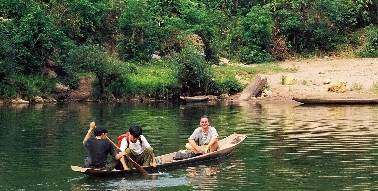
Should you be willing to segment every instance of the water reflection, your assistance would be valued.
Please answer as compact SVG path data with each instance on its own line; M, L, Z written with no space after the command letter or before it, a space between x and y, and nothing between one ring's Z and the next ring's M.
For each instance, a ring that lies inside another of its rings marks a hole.
M186 171L187 171L189 177L194 178L196 181L192 183L192 186L194 190L214 190L217 186L217 176L216 176L219 166L212 166L208 167L204 165L199 165L201 166L193 167L188 167Z
M87 177L75 182L71 188L72 191L85 190L120 190L118 191L127 190L149 190L155 188L165 188L189 185L191 182L191 180L185 177L175 177L169 174L165 173L163 174L158 174L146 175L142 176L136 175L123 177L101 178L93 178Z

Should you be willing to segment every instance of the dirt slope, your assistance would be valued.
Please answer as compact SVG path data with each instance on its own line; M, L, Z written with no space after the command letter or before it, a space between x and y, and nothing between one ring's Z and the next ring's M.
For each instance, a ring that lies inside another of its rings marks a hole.
M260 74L261 77L266 77L271 93L268 98L273 99L291 99L292 97L309 98L378 98L378 59L374 58L368 59L331 59L313 60L291 61L286 61L279 64L282 68L288 69L284 72L280 73ZM337 93L328 91L329 84L323 84L326 79L329 79L331 83L338 80L347 82L345 93ZM282 76L287 74L293 74L296 80L295 85L282 85ZM371 89L376 88L375 92Z

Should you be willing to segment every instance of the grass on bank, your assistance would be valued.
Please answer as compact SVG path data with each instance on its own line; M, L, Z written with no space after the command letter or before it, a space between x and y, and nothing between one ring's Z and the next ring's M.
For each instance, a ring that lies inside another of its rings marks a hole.
M378 82L374 82L371 88L371 91L376 94L378 94Z
M169 65L163 63L157 63L146 64L137 66L137 72L128 76L130 81L127 88L129 93L133 95L145 95L153 97L168 97L176 93L179 89L178 85L175 78L175 70Z
M177 83L175 66L169 63L161 62L154 62L149 64L137 65L137 71L133 74L129 75L129 83L126 88L130 91L127 92L134 95L144 95L154 97L159 97L166 98L174 95L180 95L181 86ZM235 94L241 91L259 74L263 74L269 72L277 72L285 70L280 68L277 63L267 63L265 64L243 65L239 64L227 65L221 65L211 66L214 72L213 79L214 84L209 88L209 92L204 93L229 94Z

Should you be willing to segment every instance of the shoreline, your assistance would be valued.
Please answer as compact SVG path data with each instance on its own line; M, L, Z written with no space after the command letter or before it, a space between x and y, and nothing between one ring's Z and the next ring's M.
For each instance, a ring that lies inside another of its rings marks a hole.
M362 58L338 59L324 58L326 59L302 60L290 60L277 63L285 71L276 73L270 72L262 74L257 74L262 78L267 78L267 92L262 94L263 97L249 98L248 102L296 102L291 98L336 99L378 99L378 58ZM19 98L11 99L6 99L0 100L0 105L13 104L28 104L51 103L88 102L104 102L100 100L90 100L90 93L91 89L89 81L81 81L82 86L78 90L72 91L68 98L58 102L55 98L43 98L36 96L30 100L23 100ZM180 101L180 98L172 100L158 100L140 96L109 101L109 103L136 102L143 102ZM344 93L339 93L328 91L329 85L323 82L327 80L331 83L337 81L342 81L346 82L346 88ZM215 97L216 96L210 96L209 100L221 100L230 102L241 102L239 99L241 92L235 95ZM289 74L295 77L296 84L288 85L282 85L282 77Z

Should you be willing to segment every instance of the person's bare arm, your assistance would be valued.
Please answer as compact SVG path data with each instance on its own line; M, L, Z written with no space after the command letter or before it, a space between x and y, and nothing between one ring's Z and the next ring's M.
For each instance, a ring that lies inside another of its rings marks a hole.
M127 154L123 151L121 151L121 152L115 155L114 158L117 160L119 160L125 155Z
M83 143L84 145L85 141L91 137L91 133L92 131L95 127L95 122L91 122L89 126L89 129L85 137L84 138Z

